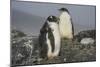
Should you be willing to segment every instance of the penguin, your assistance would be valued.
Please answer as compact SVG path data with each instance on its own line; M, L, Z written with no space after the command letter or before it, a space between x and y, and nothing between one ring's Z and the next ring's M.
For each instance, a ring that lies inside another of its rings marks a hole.
M49 16L43 26L40 30L39 40L40 48L40 54L41 58L46 58L51 59L59 55L60 49L61 45L60 47L61 43L61 39L60 34L59 27L58 23L59 25L59 20L56 16L50 15L52 16Z
M59 10L61 13L59 17L60 21L59 22L59 28L61 36L61 38L68 39L73 39L74 33L74 29L72 21L72 19L68 10L69 9L63 8L59 9Z

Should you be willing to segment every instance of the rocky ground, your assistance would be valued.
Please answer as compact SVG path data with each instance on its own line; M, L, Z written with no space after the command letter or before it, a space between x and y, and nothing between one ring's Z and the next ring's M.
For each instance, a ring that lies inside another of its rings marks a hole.
M63 39L62 40L61 47L61 51L59 56L55 58L50 60L44 59L39 58L39 48L38 48L39 46L38 41L38 37L28 36L23 36L25 37L12 38L11 41L11 66L13 67L17 66L30 65L36 65L51 64L66 63L79 62L83 62L96 61L96 42L95 42L92 44L82 44L77 40L79 36L77 37L76 38L74 41Z

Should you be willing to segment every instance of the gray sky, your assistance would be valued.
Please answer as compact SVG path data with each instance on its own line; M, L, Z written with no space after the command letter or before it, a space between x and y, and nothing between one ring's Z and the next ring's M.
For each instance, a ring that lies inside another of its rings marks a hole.
M89 6L75 5L61 4L57 4L43 3L27 2L20 2L12 1L11 5L12 13L12 27L17 27L15 28L20 29L26 33L33 33L35 35L39 34L39 29L41 28L45 21L48 16L51 15L59 16L59 12L58 9L62 7L64 7L68 9L72 17L73 22L75 31L77 31L89 29L95 29L95 6ZM27 17L24 16L32 17L30 18L32 19L27 19ZM34 21L34 17L35 18L39 18L39 20L37 19L37 20L35 19ZM25 21L27 20L27 22Z

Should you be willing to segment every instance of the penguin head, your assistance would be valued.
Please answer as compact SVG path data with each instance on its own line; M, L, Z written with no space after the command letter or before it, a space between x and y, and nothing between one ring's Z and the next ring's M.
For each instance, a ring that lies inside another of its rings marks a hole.
M58 24L59 22L59 18L55 16L51 15L47 18L48 23L49 22L53 22Z
M67 8L60 8L59 11L70 13L69 12Z

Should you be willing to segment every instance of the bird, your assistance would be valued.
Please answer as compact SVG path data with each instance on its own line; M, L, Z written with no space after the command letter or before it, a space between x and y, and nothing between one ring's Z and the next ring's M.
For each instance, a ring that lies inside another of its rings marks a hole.
M61 39L59 30L59 26L58 23L59 25L59 20L56 16L50 15L47 19L42 28L40 29L39 42L41 48L40 49L40 54L42 58L46 58L51 59L58 56L60 51L61 45Z
M73 25L72 18L67 8L61 8L59 9L60 13L59 20L60 18L59 23L59 27L61 38L68 39L73 39L74 35L74 29Z

